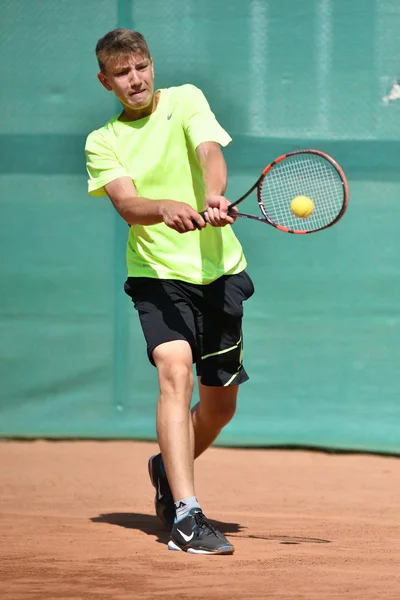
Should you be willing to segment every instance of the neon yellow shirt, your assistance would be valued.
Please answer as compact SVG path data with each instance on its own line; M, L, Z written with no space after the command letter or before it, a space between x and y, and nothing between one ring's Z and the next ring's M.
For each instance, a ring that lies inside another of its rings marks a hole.
M200 163L196 153L197 146L203 142L214 141L225 147L232 139L218 123L202 92L194 86L188 84L183 86L162 89L156 110L149 116L136 121L122 122L115 116L101 128L92 132L87 139L85 148L89 178L88 185L89 194L96 196L106 196L104 186L117 178L129 176L133 181L139 196L151 199L169 199L186 202L199 211L203 210L205 193ZM218 228L207 225L204 229L181 234L161 223L149 226L135 225L130 226L126 253L128 276L175 279L198 284L210 283L225 274L239 273L247 266L242 248L231 227Z

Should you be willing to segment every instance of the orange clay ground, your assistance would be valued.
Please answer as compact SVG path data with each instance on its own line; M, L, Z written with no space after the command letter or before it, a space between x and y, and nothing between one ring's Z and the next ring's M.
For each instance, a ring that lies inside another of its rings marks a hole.
M148 481L147 458L156 451L156 444L128 442L0 442L0 600L46 599L119 600L131 598L146 599L219 599L394 600L400 599L400 459L363 455L338 455L301 451L211 449L196 462L197 494L205 513L234 544L236 550L233 556L197 556L167 551L168 536L161 528L153 513L153 489Z

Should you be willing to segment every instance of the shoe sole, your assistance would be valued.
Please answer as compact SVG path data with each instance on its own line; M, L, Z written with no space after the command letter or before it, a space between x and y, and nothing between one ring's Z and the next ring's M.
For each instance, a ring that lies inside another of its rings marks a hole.
M168 544L168 549L174 551L183 551L189 554L215 555L230 555L234 553L234 548L231 546L226 546L212 551L208 551L199 549L190 548L190 547L186 550L180 547L171 540L170 540Z

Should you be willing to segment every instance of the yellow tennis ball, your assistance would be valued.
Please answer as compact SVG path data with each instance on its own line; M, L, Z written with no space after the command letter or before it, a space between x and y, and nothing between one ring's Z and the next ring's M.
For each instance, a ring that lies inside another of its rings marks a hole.
M314 203L309 197L305 196L297 196L292 200L290 208L292 212L296 217L301 218L307 218L313 213L314 209Z

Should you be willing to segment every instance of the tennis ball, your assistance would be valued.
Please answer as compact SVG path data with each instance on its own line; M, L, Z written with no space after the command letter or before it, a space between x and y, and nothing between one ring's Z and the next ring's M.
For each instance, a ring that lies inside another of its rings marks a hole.
M309 197L305 196L297 196L292 200L290 208L292 212L296 217L301 218L307 218L313 213L314 209L314 203Z

